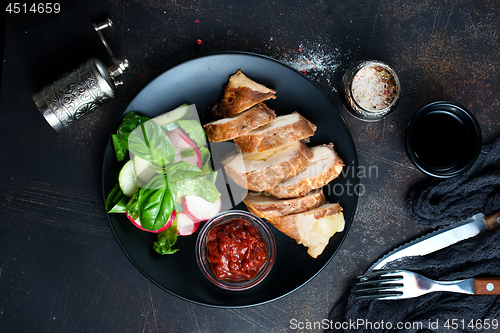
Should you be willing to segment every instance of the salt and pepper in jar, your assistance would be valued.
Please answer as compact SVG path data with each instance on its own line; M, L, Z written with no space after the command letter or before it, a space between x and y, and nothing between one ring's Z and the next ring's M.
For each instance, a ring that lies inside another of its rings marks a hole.
M341 81L341 90L345 108L356 118L366 121L378 121L388 116L396 107L400 97L401 89L399 80L395 72L386 64L382 62L373 60L365 60L354 64L345 73Z

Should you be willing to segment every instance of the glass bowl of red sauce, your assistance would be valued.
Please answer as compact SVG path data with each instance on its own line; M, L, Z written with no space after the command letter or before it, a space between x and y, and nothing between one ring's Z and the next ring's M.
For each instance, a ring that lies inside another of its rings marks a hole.
M270 228L263 220L248 212L239 210L233 210L221 213L210 220L204 225L198 236L196 254L197 262L203 274L213 283L223 289L237 291L249 289L263 281L274 265L276 249L275 240Z

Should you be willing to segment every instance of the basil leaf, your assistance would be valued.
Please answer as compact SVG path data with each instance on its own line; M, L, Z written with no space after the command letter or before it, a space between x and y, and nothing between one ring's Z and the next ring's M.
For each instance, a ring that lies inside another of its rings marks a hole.
M166 172L169 183L183 181L197 176L202 173L201 169L183 160L170 164L165 167Z
M166 132L172 131L173 130L178 127L179 127L178 123L175 121L164 125L162 125L162 127L165 131Z
M121 189L118 183L117 183L112 190L108 195L106 201L105 205L107 213L121 213L125 212L126 202L127 204L128 199Z
M128 144L128 139L131 132L136 129L139 124L144 123L150 120L150 118L143 116L141 116L134 112L128 112L124 117L121 124L117 130L117 135L123 147L125 152L129 149Z
M169 188L172 195L174 199L174 203L177 199L177 183L169 180L168 183Z
M189 179L183 182L177 184L177 196L182 197L190 195L200 197L210 202L215 203L220 196L221 195L214 183L211 179L206 179L206 175ZM213 173L209 173L210 177L212 178L214 177Z
M172 162L175 156L175 148L167 135L160 125L159 125L154 121L148 121L148 122L141 124L134 130L133 130L128 139L128 143L129 149L132 153L149 162L160 166Z
M139 217L138 202L139 191L136 191L133 196L129 199L125 208L129 215L135 220L137 220Z
M181 158L184 158L194 156L195 154L194 148L190 147L191 148L186 148L181 150L180 152Z
M209 162L210 162L210 159L211 155L209 150L205 147L204 147L199 148L202 159L201 167L202 173L202 174L206 174L210 172L211 172L212 169Z
M172 249L172 246L176 243L177 239L177 216L174 221L170 227L164 231L160 232L157 236L157 241L153 245L153 249L158 253L162 255L168 254L172 254L180 250L178 249Z
M203 175L203 177L204 177L214 183L215 183L218 175L218 172L216 171L212 171L208 173Z
M202 147L206 145L206 134L203 128L200 123L196 120L179 120L178 123L181 128L186 132L191 139L195 142L198 147Z
M157 230L163 227L168 221L174 209L175 201L169 189L166 175L162 174L159 174L154 176L145 186L139 190L138 202L139 218L142 228L150 230Z
M126 209L129 198L127 196L123 196L123 198L107 212L110 213L126 213L127 209Z
M126 150L121 141L118 135L119 134L112 134L112 141L114 148L115 153L117 161L120 162L124 160L126 156Z

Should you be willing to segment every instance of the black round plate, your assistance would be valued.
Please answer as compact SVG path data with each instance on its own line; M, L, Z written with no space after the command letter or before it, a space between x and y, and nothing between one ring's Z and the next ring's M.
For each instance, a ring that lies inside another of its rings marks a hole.
M118 242L127 256L142 273L161 288L179 297L196 303L219 307L240 307L260 304L277 299L294 291L309 281L325 267L336 253L350 228L358 199L356 194L357 174L357 156L351 135L341 115L328 97L311 81L298 71L276 60L255 54L236 52L229 52L200 57L184 62L164 72L148 84L131 102L117 121L115 131L121 118L129 111L136 111L151 117L166 112L183 103L195 104L202 124L213 120L210 109L221 98L223 88L230 76L240 69L250 78L276 90L277 99L266 102L279 116L297 111L317 126L316 134L311 138L309 146L332 143L345 164L344 174L323 188L328 201L341 203L346 224L343 232L335 234L322 254L316 259L311 258L304 247L272 227L277 242L277 253L275 265L266 279L253 289L238 292L222 290L206 280L198 268L195 257L195 245L198 232L188 237L179 237L176 246L181 250L172 255L161 256L151 249L157 235L141 231L133 226L123 214L108 214L109 223ZM103 164L103 190L104 200L116 183L121 164L116 162L111 139L107 143ZM247 210L242 203L234 208Z

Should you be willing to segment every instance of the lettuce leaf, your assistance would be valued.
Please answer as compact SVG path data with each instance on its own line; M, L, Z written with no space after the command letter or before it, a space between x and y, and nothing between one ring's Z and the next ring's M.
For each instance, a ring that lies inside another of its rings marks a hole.
M154 242L153 247L154 250L161 255L172 254L180 250L178 249L173 249L172 246L176 243L177 239L177 216L174 221L170 227L164 231L158 233L157 237L157 241Z

